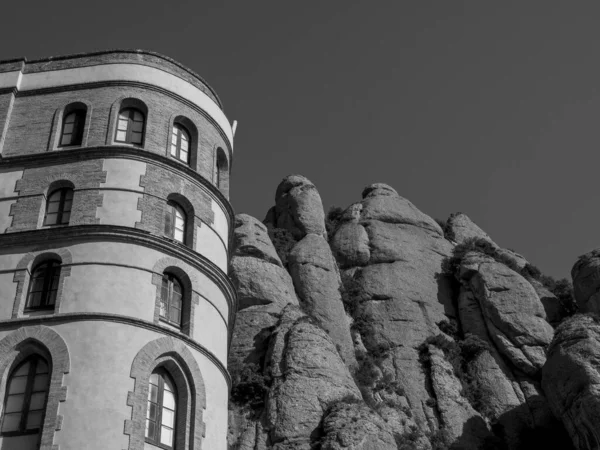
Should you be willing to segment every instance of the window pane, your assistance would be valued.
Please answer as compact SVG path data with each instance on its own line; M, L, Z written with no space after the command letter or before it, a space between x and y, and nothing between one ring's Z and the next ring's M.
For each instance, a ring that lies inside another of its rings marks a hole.
M65 195L65 199L68 200L72 200L74 193L75 192L71 189L68 189Z
M188 161L188 155L187 151L185 151L184 152L183 147L180 152L180 159L185 162L187 163Z
M158 406L154 403L150 402L148 402L147 414L147 418L153 420L151 421L156 421L157 417L158 410Z
M119 141L125 141L126 137L126 132L124 131L118 131L116 136L116 140Z
M174 239L178 241L183 243L183 231L178 229L176 229L174 235Z
M45 225L53 225L57 223L57 213L50 213L46 215Z
M58 202L60 200L61 192L60 190L56 190L48 197L48 201L54 201Z
M150 385L149 394L149 400L156 403L158 398L158 386L152 384Z
M16 412L21 412L22 410L23 402L24 398L24 394L20 394L16 395L9 395L7 399L6 408L5 412L7 413Z
M154 422L151 422L147 420L146 423L146 437L153 439L155 438L155 432L156 426Z
M39 292L43 290L44 281L43 274L36 273L34 276L33 283L31 288L31 292Z
M30 294L29 299L27 306L32 308L39 307L41 299L41 292L35 292Z
M183 150L187 151L189 147L188 141L183 139L183 135L182 137L181 144L182 151Z
M135 131L131 133L131 142L137 144L141 144L142 142L142 133L140 132L135 132Z
M65 124L69 123L73 124L71 123L75 122L76 113L72 112L73 113L68 114L65 119L64 122Z
M134 109L133 119L136 123L137 122L143 121L143 116L139 111L135 110Z
M41 393L36 393L32 394L29 408L30 412L36 410L43 410L45 401L46 393L44 392L39 392Z
M61 139L60 145L70 145L73 137L73 135L69 134L63 134L62 138Z
M158 385L159 381L158 374L154 373L152 373L149 380L151 384Z
M65 123L64 128L64 133L67 134L71 134L73 131L74 127L74 123Z
M163 407L171 410L175 410L175 401L173 393L165 389L163 393ZM165 383L165 388L167 387ZM163 411L163 416L164 414L164 409ZM163 421L163 423L167 423L165 422Z
M176 146L177 142L177 133L175 129L174 128L172 135L171 143Z
M173 430L168 428L162 425L161 430L161 434L160 443L163 444L167 445L172 446L173 439L172 438L173 434Z
M33 392L45 391L47 389L48 383L48 375L46 374L35 375L34 381Z
M41 427L41 423L42 415L43 411L36 411L34 412L30 411L27 416L27 420L26 429L30 430L31 429L36 429Z
M48 373L48 366L45 361L44 361L40 359L37 364L36 370L36 374Z
M53 292L50 292L47 298L46 304L47 306L51 306L55 304L56 297L57 293L56 291L51 291Z
M173 411L169 409L163 408L162 413L162 425L165 425L170 428L174 428L174 411Z
M50 286L50 290L56 290L58 289L59 275L57 272L52 278L52 281Z
M172 307L170 311L170 321L179 325L180 323L180 310Z
M143 130L143 122L132 122L132 131L141 133Z
M26 386L27 376L21 376L17 377L12 378L9 390L9 394L17 394L24 393L25 391Z
M50 213L55 213L58 211L60 203L52 201L48 203L48 207L47 212Z
M72 200L65 200L65 201L63 205L63 212L65 211L69 211L71 210Z
M173 156L177 156L177 149L176 145L171 145L171 155Z
M66 212L65 214L64 212L61 218L61 224L68 224L70 219L70 212Z
M21 365L19 369L15 372L14 373L13 377L20 376L25 376L29 373L29 369L30 363L28 362L24 363L26 364Z
M2 427L2 432L7 432L14 431L18 430L21 418L21 413L14 414L5 414L4 417Z

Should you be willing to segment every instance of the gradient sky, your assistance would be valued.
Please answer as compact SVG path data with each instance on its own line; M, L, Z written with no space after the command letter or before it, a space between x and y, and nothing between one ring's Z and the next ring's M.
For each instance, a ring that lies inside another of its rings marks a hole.
M594 1L409 1L188 1L122 0L86 1L46 0L3 3L0 31L0 60L23 56L29 59L112 48L141 48L165 54L199 72L220 95L230 120L238 119L231 196L236 212L246 212L262 219L273 202L276 186L284 176L295 172L307 176L318 187L326 209L333 205L346 206L360 199L361 188L373 182L387 182L429 216L445 219L451 212L464 211L500 245L517 250L545 272L556 277L568 276L577 256L599 246L600 200L595 187L600 167L600 2Z

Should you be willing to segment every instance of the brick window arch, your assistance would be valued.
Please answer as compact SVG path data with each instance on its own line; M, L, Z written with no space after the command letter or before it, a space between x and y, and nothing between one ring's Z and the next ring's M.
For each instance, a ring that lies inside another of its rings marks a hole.
M61 147L72 146L80 146L83 141L84 132L87 113L87 107L83 102L70 103L64 110L61 131L61 135L59 144Z
M167 200L164 212L164 235L179 242L191 248L195 248L194 238L195 236L195 214L193 205L187 198L180 194L173 193L167 196Z
M195 124L187 117L180 115L174 115L169 119L167 134L168 138L167 145L167 155L186 164L192 169L197 170L198 159L199 137L198 130ZM181 155L181 151L182 135L187 135L188 143L187 155ZM178 154L178 144L180 148Z
M25 307L25 311L42 310L53 310L57 299L61 268L61 264L59 260L53 259L49 259L35 266L32 272L29 286L29 290Z
M163 337L150 342L141 349L133 360L130 375L135 380L134 389L128 393L127 405L132 407L132 414L131 419L125 421L124 433L130 436L128 450L144 449L146 422L148 411L148 400L150 389L150 377L156 370L164 370L172 379L176 392L176 402L178 410L174 425L176 430L173 447L177 449L201 450L205 427L202 417L203 411L206 406L206 395L204 381L196 360L184 343L170 337Z
M43 225L48 226L65 225L69 223L71 213L74 194L74 191L72 187L62 187L62 188L52 190L47 198Z
M63 378L70 370L70 359L67 345L59 334L51 328L42 325L19 328L0 340L0 394L3 399L3 405L8 401L4 398L10 394L11 387L8 381L9 375L15 374L22 363L30 358L41 358L47 364L48 376L47 395L44 400L45 404L38 433L40 434L37 448L48 449L53 448L55 431L62 429L62 416L58 415L60 402L66 401L67 395L67 388L63 384ZM41 381L42 369L38 372L36 367L37 374L34 374L34 384L31 388L30 395L40 394L41 390L35 387L35 376L38 375L38 388ZM29 413L39 411L37 406L42 396L38 395L33 405L30 397ZM16 437L5 437L3 443L9 447L8 439L20 439ZM14 448L19 448L17 441Z
M142 101L136 98L121 98L112 104L109 122L109 127L106 141L108 145L131 145L137 147L144 147L146 140L146 131L149 115L149 110L146 104Z
M184 294L184 290L182 284L176 276L166 271L163 275L161 284L160 319L165 321L178 327L181 327L182 321L182 309Z

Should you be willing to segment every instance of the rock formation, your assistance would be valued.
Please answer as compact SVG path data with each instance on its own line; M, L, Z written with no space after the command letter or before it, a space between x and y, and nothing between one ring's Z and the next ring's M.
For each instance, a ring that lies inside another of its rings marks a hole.
M463 213L452 214L443 228L386 184L373 184L363 189L362 200L337 213L335 220L327 223L320 196L314 184L300 175L287 176L276 189L275 203L262 223L242 213L236 219L230 274L237 291L239 307L229 357L233 383L230 417L230 450L423 450L500 448L510 450L530 449L544 442L558 443L567 450L571 445L557 417L566 414L564 422L577 448L595 448L580 421L595 419L596 398L592 391L583 401L573 403L568 372L556 367L595 367L591 357L583 362L583 351L571 355L566 323L560 324L547 362L545 355L556 325L562 322L566 312L552 288L520 254L500 247ZM592 311L595 300L595 254L581 260L572 271L579 281L577 301ZM591 348L593 338L579 336L583 348ZM592 387L595 382L591 369L587 369L585 383Z

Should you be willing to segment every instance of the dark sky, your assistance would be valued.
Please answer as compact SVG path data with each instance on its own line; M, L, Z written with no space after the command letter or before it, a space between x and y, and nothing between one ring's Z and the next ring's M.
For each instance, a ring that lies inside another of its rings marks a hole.
M444 218L456 211L465 212L501 245L517 250L548 274L567 277L577 256L598 246L599 213L597 187L600 162L600 1L526 1L487 2L475 1L248 1L43 1L3 3L0 25L0 60L21 56L33 58L112 48L141 48L169 55L199 73L216 89L224 103L227 117L240 121L236 135L231 198L235 209L262 218L273 202L276 186L286 174L299 173L309 177L318 187L326 208L332 205L346 206L359 199L363 186L375 182L386 182L432 217Z

